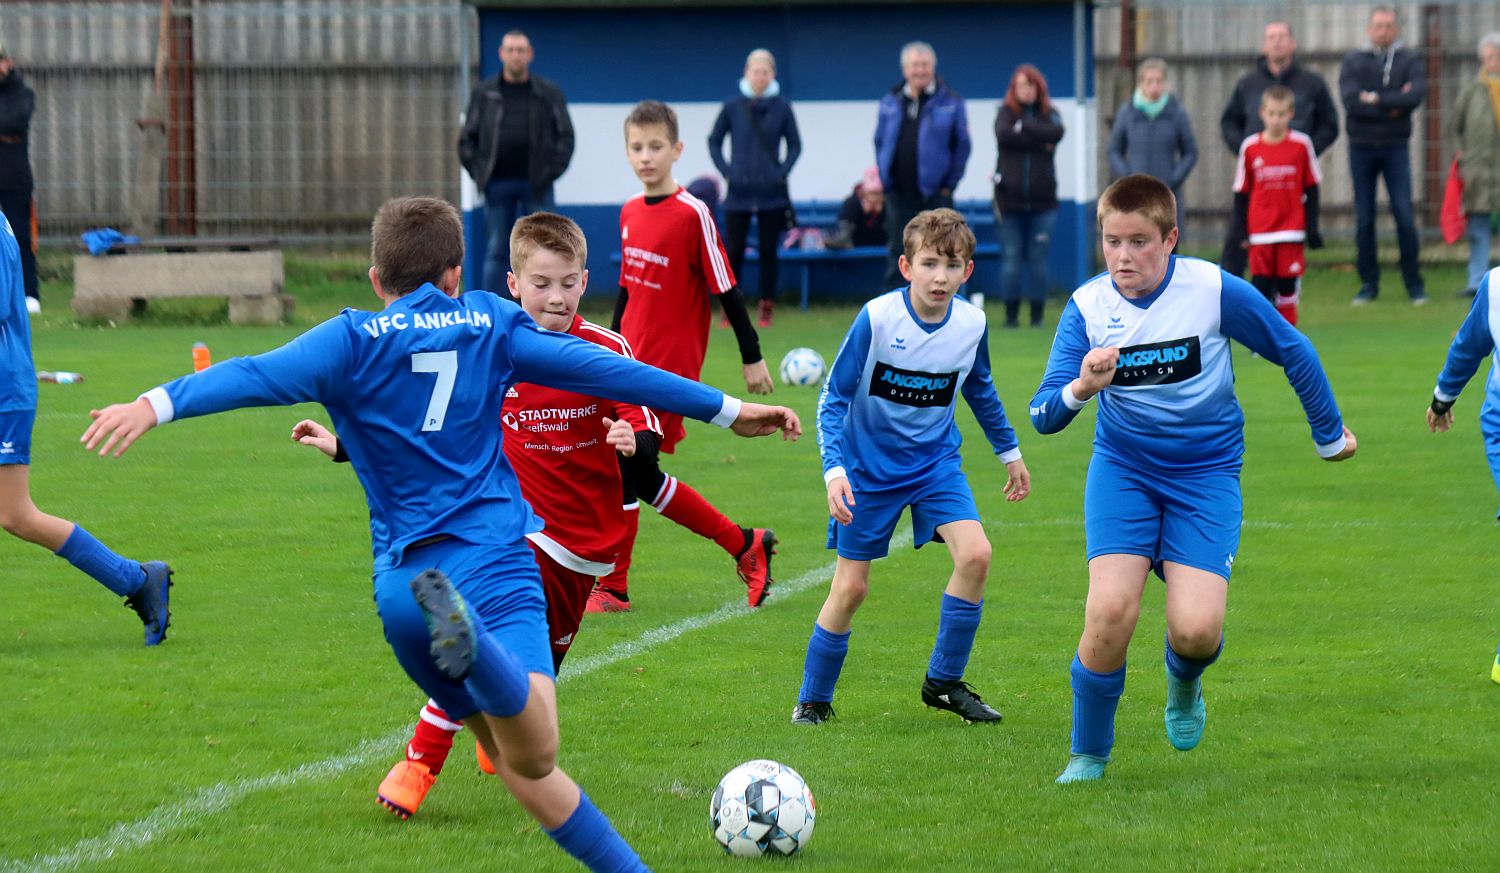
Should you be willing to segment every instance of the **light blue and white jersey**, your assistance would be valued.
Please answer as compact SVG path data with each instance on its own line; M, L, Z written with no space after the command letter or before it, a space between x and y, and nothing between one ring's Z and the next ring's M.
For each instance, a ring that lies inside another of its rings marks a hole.
M1481 281L1470 310L1451 345L1444 367L1439 375L1434 397L1445 402L1455 402L1463 389L1477 371L1485 356L1493 354L1500 343L1500 292L1496 285L1500 283L1500 266L1489 271ZM1492 361L1486 387L1485 410L1500 408L1500 356L1495 356Z
M1094 450L1144 469L1183 473L1238 468L1243 452L1243 414L1235 396L1229 340L1233 338L1283 369L1301 400L1320 456L1331 457L1344 448L1342 419L1314 347L1251 285L1202 260L1173 256L1161 285L1144 298L1130 299L1122 295L1106 272L1075 290L1060 319L1043 380L1030 406L1030 416L1039 433L1054 433L1066 426L1084 405L1069 390L1085 355L1093 348L1119 347L1120 359L1112 384L1100 392Z
M0 412L27 411L35 409L37 396L36 380L32 356L29 317L25 307L24 283L18 244L14 231L4 216L0 213Z
M160 423L237 408L315 402L325 406L367 495L376 572L393 567L411 542L443 533L479 545L508 545L543 527L524 499L501 447L500 409L508 386L523 381L660 408L726 427L739 414L740 402L712 388L642 364L590 342L540 328L514 303L482 290L451 298L429 283L375 313L349 309L278 349L253 357L232 359L146 392Z
M954 298L942 323L925 323L912 311L906 287L871 299L858 314L842 344L820 393L817 421L825 481L847 475L858 490L919 483L931 477L951 475L958 466L961 440L954 418L956 394L961 391L997 454L1005 464L1021 458L1016 437L991 380L985 312L963 300Z

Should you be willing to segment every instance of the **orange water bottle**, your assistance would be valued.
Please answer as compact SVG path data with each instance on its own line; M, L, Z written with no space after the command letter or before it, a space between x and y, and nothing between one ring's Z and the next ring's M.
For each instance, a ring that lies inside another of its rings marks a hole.
M195 372L200 372L208 368L212 364L210 351L203 342L195 342L192 348L193 367Z

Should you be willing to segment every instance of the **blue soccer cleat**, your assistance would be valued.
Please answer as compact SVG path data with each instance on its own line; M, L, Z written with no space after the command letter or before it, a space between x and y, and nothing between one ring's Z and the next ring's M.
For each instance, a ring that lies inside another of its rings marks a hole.
M164 561L148 561L140 565L145 574L145 580L137 591L126 598L125 605L134 610L144 624L144 639L146 647L156 646L164 640L170 623L169 605L172 570Z
M1166 732L1171 745L1179 751L1188 751L1196 747L1201 740L1206 721L1206 710L1201 689L1201 677L1190 682L1185 682L1172 676L1170 671L1167 675L1167 699L1164 714Z
M464 680L476 660L478 636L466 604L445 574L435 569L429 569L416 576L410 584L413 595L422 610L432 639L430 652L438 669L452 680Z
M1099 781L1103 777L1109 758L1077 753L1072 753L1065 768L1055 781L1057 785L1083 782Z

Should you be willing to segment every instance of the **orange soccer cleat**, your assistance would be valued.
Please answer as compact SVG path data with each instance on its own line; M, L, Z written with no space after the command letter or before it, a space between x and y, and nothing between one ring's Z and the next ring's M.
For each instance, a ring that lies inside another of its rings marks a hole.
M496 769L493 763L484 750L481 744L476 739L476 761L482 772L489 775L496 775Z
M377 800L404 821L416 813L436 779L426 765L408 760L402 760L393 767L378 788Z
M774 531L756 528L748 532L747 545L737 558L737 573L747 587L747 599L750 607L759 607L768 595L773 581L770 566L772 556L776 554L775 546L778 542Z

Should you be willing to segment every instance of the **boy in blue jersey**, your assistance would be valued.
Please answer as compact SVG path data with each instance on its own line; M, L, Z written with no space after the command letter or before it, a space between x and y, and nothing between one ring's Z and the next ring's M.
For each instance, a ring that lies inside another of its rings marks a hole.
M934 540L945 543L953 559L953 571L942 596L937 638L921 689L921 700L931 707L956 713L968 723L995 723L1003 718L962 680L980 621L991 550L959 460L960 437L954 420L955 396L960 390L1008 473L1004 493L1012 503L1029 495L1030 477L991 378L984 311L954 296L973 271L974 235L956 210L936 209L919 213L906 227L898 267L910 285L879 296L862 308L839 350L819 398L818 429L830 516L827 545L838 553L831 589L815 623L806 656L804 678L791 723L816 725L833 716L832 698L848 649L853 615L868 594L871 561L885 556L901 511L910 506L916 548Z
M1452 343L1443 369L1440 373L1426 417L1430 432L1447 432L1453 424L1452 409L1462 391L1487 355L1493 355L1480 414L1480 426L1492 475L1500 488L1500 350L1500 286L1500 267L1489 271L1480 282L1471 308ZM1500 684L1500 646L1491 670L1491 680Z
M136 401L99 410L81 440L88 449L118 456L151 427L182 418L251 406L320 402L334 424L370 505L375 598L387 639L404 670L441 708L471 728L512 794L559 845L594 871L639 871L647 868L556 762L559 741L554 677L538 568L524 536L542 530L501 450L500 408L508 386L519 380L662 407L748 435L801 432L794 412L741 402L714 389L656 370L576 338L542 329L514 303L482 290L458 296L463 250L462 223L451 204L430 198L411 198L385 203L373 225L371 284L386 308L376 313L348 310L270 353L225 362L151 390Z
M1169 187L1154 178L1138 174L1118 179L1099 199L1097 211L1107 271L1076 289L1062 314L1042 382L1031 404L1030 417L1040 434L1059 432L1097 394L1099 407L1093 451L1086 480L1084 512L1089 578L1084 630L1070 671L1074 699L1071 757L1058 783L1101 779L1114 742L1114 715L1124 686L1126 654L1148 574L1155 569L1166 583L1167 736L1176 749L1188 751L1199 743L1206 720L1200 674L1220 656L1229 574L1238 546L1242 514L1239 478L1243 448L1243 416L1234 394L1229 339L1237 340L1284 370L1303 405L1320 458L1336 462L1354 455L1357 442L1342 420L1314 347L1250 284L1202 260L1171 256L1178 237L1175 199Z
M37 403L36 377L31 352L30 330L18 243L12 226L0 215L0 526L13 536L48 548L116 594L122 596L143 622L145 645L154 647L164 639L169 625L170 568L160 560L142 563L121 557L73 522L43 513L35 506L29 491L30 444Z

